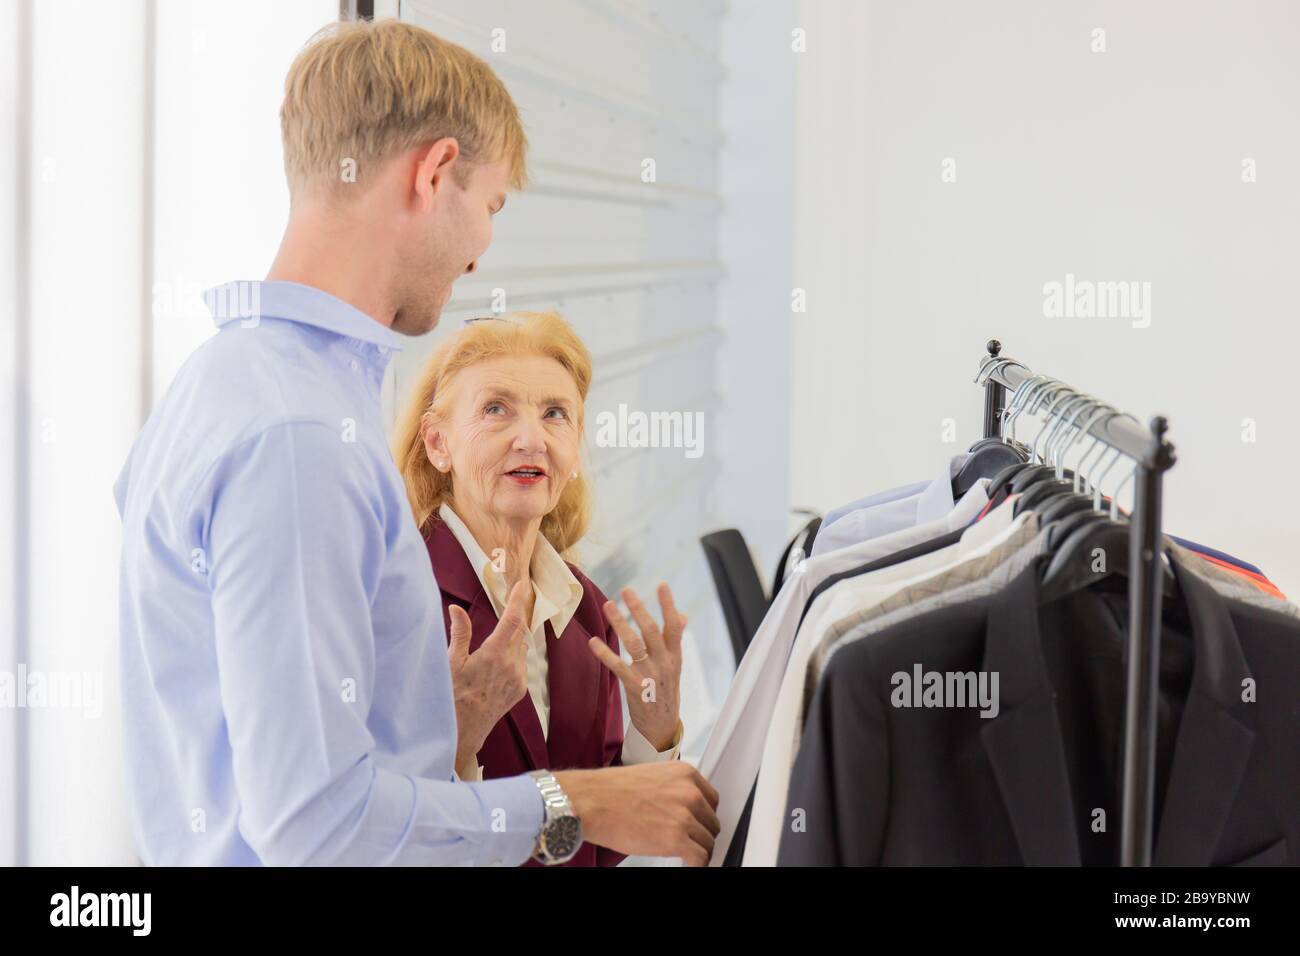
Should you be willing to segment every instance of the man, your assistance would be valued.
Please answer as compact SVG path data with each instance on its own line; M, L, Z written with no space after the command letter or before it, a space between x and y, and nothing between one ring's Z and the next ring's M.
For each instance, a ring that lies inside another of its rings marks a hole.
M387 363L403 338L432 330L458 276L474 271L509 189L524 186L526 142L515 105L486 63L418 28L391 21L328 27L298 56L287 77L281 120L292 213L267 281L229 284L207 296L220 332L189 357L140 434L114 488L125 529L120 584L125 747L133 833L143 860L151 864L518 864L530 857L562 863L583 839L629 854L674 856L705 865L718 829L716 791L681 761L460 783L452 773L457 741L452 683L436 581L385 439L378 394ZM518 589L494 632L457 675L458 692L492 693L491 676L523 640L523 591Z

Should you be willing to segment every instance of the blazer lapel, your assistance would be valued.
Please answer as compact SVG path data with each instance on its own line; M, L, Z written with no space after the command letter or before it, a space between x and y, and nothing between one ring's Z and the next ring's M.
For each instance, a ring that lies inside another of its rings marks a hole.
M999 675L1000 707L998 716L989 720L981 733L1025 865L1077 866L1081 863L1073 802L1054 693L1049 683L1038 634L1037 565L1032 565L992 600L983 669Z
M1225 602L1212 588L1171 556L1179 587L1185 599L1192 629L1195 654L1191 686L1179 727L1167 790L1161 806L1160 821L1153 853L1154 865L1210 866L1251 753L1254 738L1251 707L1240 699L1244 680L1252 677Z
M555 638L553 629L547 623L548 682L550 705L551 755L558 768L603 766L606 698L601 692L603 664L592 654L588 645L591 635L574 615L559 638Z
M1244 680L1252 677L1225 602L1209 585L1170 556L1192 627L1195 656L1192 681L1179 727L1167 789L1163 799L1153 857L1154 865L1210 866L1251 753L1254 738L1253 712L1240 698ZM1037 623L1037 571L1033 567L996 597L990 613L984 668L1000 674L1001 711L981 733L1026 864L1078 865L1080 861L1075 814L1055 703L1042 656Z
M455 535L434 513L422 531L433 563L436 578L443 594L465 607L470 617L472 629L470 652L475 652L496 627L499 620L484 589ZM526 693L505 716L520 749L531 769L548 769L550 765L546 739L530 693Z

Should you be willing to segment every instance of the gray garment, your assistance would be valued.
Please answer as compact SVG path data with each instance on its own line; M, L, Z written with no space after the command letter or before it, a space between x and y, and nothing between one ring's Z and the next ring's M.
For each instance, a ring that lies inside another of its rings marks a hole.
M950 572L902 589L872 609L875 613L843 632L828 631L810 659L799 720L796 725L796 750L803 724L823 671L832 655L842 646L879 632L901 620L954 604L960 604L1001 589L1046 550L1046 533L1036 531L1037 523L1034 519L1020 530L1009 554L1007 549L997 549L982 557L957 566Z
M1166 538L1165 545L1169 552L1175 553L1183 566L1191 570L1208 583L1223 597L1260 608L1300 618L1300 608L1288 600L1282 600L1258 588L1242 575L1207 560L1197 552L1183 547Z

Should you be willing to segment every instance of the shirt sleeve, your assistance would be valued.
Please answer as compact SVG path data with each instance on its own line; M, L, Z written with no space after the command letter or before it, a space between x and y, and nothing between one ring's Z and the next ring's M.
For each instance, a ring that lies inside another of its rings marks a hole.
M213 470L205 536L221 698L241 809L240 833L266 865L431 865L521 863L531 854L544 815L540 794L528 776L470 783L413 776L379 765L367 721L372 700L385 689L375 687L376 638L370 613L387 549L383 504L375 490L379 479L360 445L343 442L336 430L316 421L273 425L228 452ZM454 753L455 722L442 729ZM433 647L446 642L434 634Z
M668 761L678 759L680 752L680 744L684 732L682 724L679 720L677 731L667 750L658 752L645 736L629 721L626 729L622 746L622 763L626 766L646 763Z

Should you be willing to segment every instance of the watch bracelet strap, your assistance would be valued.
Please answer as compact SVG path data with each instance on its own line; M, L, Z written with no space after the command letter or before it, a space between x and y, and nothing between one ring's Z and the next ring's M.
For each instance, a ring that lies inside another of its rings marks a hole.
M543 799L544 817L537 843L537 850L532 854L532 858L549 865L559 862L543 847L542 836L547 826L556 816L575 816L572 803L564 792L554 774L548 771L529 771Z

